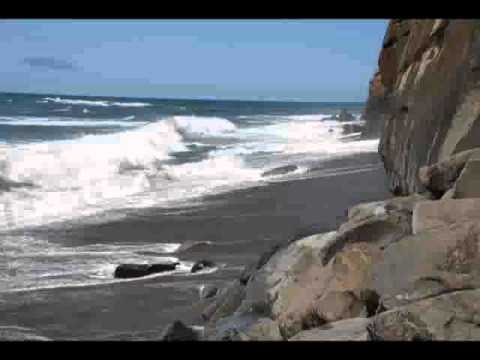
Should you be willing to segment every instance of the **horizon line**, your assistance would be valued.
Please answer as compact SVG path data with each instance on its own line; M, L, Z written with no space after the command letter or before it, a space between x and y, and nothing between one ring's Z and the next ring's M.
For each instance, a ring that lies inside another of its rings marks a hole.
M306 103L365 103L367 100L357 101L336 101L314 100L304 100L282 99L245 99L204 97L165 97L134 96L117 96L107 95L73 94L62 93L40 92L5 91L0 91L0 94L25 95L52 95L61 96L84 97L89 97L93 98L96 97L114 98L123 99L121 98L140 99L165 100L182 100L205 101L225 101L248 102L283 102Z

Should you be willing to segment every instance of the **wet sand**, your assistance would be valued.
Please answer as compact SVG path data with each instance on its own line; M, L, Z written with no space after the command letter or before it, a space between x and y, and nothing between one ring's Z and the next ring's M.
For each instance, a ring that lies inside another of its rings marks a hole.
M181 276L166 276L105 285L71 288L62 288L0 294L0 325L22 326L34 329L35 333L55 339L110 340L157 339L164 326L174 319L181 319L187 323L201 325L198 308L198 287L203 284L222 285L238 276L244 266L255 260L263 251L274 243L285 241L297 235L332 230L344 221L347 208L357 203L380 200L390 196L386 188L383 167L376 153L357 155L324 163L323 168L364 167L374 164L373 169L351 173L311 178L272 183L267 186L256 187L208 197L202 206L188 209L176 214L160 209L146 209L135 212L123 219L94 225L76 224L62 227L36 230L36 235L67 246L76 246L97 243L122 242L180 243L209 241L210 245L194 247L184 252L171 254L183 260L210 259L223 266L215 273Z

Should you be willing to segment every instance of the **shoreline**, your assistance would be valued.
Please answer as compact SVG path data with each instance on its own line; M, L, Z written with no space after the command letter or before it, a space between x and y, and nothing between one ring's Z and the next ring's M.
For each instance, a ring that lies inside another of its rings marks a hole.
M380 200L388 196L382 169L360 173L340 174L331 182L331 177L302 179L271 183L266 186L239 190L207 197L204 206L194 208L188 213L164 215L155 214L155 209L146 209L135 216L106 224L70 226L62 229L46 229L35 234L52 242L69 241L65 246L75 246L109 242L132 243L138 242L155 244L159 242L180 243L188 241L203 242L210 241L211 245L190 248L180 254L168 254L190 261L206 258L227 266L211 274L200 274L193 276L163 276L135 281L81 288L60 288L0 294L0 311L4 319L1 325L24 326L32 328L41 335L56 339L124 338L126 333L131 332L130 339L139 339L159 336L161 330L170 322L178 318L192 325L201 325L200 308L192 308L192 303L199 307L198 287L207 284L220 288L240 274L244 268L275 243L286 241L303 233L317 232L334 228L345 218L345 209L362 201ZM355 155L326 162L324 168L340 168L349 165L364 166L381 161L376 153Z

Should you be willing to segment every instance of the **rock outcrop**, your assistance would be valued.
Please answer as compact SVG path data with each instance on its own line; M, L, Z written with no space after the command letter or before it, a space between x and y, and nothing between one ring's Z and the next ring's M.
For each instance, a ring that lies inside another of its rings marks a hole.
M240 278L221 290L204 310L203 316L206 321L205 339L210 340L288 340L295 341L356 340L388 341L393 340L425 341L440 340L480 340L480 135L480 91L475 87L480 78L480 22L473 20L392 20L387 29L379 59L379 68L370 84L370 96L363 116L367 121L364 136L381 136L379 150L389 177L391 191L398 196L387 200L356 205L349 209L346 221L337 230L312 235L275 245L256 262L246 267Z
M378 69L370 84L369 96L363 117L367 122L365 135L380 137L379 151L384 161L391 189L396 195L422 191L423 187L417 176L420 167L441 161L453 155L480 145L480 91L477 87L480 77L480 20L405 20L397 19L390 21L384 39L378 62Z
M480 334L476 329L480 308L475 303L480 287L480 198L436 200L430 192L357 205L349 209L347 221L335 231L308 236L285 244L276 245L243 273L241 278L222 291L210 306L213 310L208 318L206 340L290 340L294 341L349 340L438 340L479 339ZM456 178L452 176L447 183L455 189L462 173L455 170ZM436 169L445 168L437 164L433 164Z

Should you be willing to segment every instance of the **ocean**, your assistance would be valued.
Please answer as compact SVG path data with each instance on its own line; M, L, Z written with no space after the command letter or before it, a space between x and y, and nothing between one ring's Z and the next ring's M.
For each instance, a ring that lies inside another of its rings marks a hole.
M199 322L191 307L198 299L198 289L208 283L222 284L231 279L269 244L309 227L330 228L344 206L359 200L386 197L382 185L381 165L376 156L378 140L360 138L362 103L324 103L153 99L0 93L0 327L25 327L55 339L153 339L163 325L182 314L194 322ZM115 279L112 273L120 263L153 263L165 260L181 262L176 270L134 279ZM190 273L191 265L199 258L214 259L216 266L194 274ZM344 108L356 117L351 122L341 122L328 119ZM185 242L191 244L190 250L180 251ZM327 200L336 192L337 200Z

